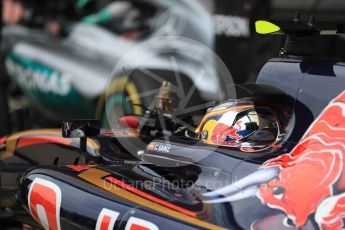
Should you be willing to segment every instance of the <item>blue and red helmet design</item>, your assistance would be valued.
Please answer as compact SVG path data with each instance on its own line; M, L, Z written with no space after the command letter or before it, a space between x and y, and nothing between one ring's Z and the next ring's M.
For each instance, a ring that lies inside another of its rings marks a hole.
M258 113L254 105L254 102L250 99L237 99L235 100L230 100L213 108L208 111L202 120L196 131L202 140L203 141L209 144L233 147L238 147L242 148L243 146L248 147L256 146L262 139L275 141L279 131L279 125L276 118L272 114L268 116L262 113ZM273 132L266 130L276 130Z
M241 119L236 120L238 115L239 114L246 111L254 111L254 105L252 101L244 99L238 100L232 100L228 101L209 110L204 117L197 129L196 133L201 133L202 139L203 139L210 143L217 144L236 144L235 142L249 135L254 131L245 130L245 122Z

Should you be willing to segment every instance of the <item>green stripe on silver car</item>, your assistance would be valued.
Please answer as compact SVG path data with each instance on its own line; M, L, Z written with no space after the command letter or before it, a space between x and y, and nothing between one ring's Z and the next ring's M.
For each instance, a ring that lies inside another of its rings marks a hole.
M69 110L77 111L81 113L93 114L94 108L91 102L84 98L73 86L72 82L73 76L67 73L61 73L36 61L14 54L10 54L6 59L6 67L10 76L16 80L23 91L30 99L36 105L47 110L51 109L57 113L61 112L65 112Z

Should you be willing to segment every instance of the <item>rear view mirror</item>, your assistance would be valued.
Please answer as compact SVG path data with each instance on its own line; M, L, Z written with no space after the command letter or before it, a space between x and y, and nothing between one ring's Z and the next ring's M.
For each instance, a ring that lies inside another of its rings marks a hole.
M65 138L76 138L89 137L96 136L100 134L100 124L99 120L72 120L70 121L63 121L62 132L62 136Z

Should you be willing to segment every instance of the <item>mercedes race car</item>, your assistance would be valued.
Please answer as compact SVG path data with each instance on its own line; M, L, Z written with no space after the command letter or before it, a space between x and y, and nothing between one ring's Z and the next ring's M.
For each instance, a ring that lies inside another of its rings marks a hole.
M23 4L24 17L16 24L10 23L5 25L2 31L2 49L6 70L11 80L17 86L10 96L12 107L27 106L33 111L33 118L28 123L32 128L32 123L45 127L55 127L64 119L97 118L106 123L105 106L119 106L122 97L157 89L161 85L150 76L157 75L169 81L173 80L176 71L180 72L181 82L187 87L195 86L198 93L198 101L203 100L207 101L216 98L222 85L215 72L211 51L213 47L213 38L211 16L200 1L158 1L154 0L142 1L131 0L127 1L54 1L24 0L19 2ZM148 102L137 100L129 104L130 113L143 114L141 107L131 105L136 103L148 108ZM121 85L125 81L129 86L124 90L110 85ZM202 76L198 73L202 70L206 73ZM132 74L131 83L127 78ZM38 121L34 116L41 116ZM117 62L117 68L113 68Z
M344 186L343 169L345 149L345 77L344 62L338 61L333 52L321 52L317 47L324 42L335 42L339 35L323 36L324 32L336 34L343 32L341 24L331 26L300 22L296 19L293 23L272 24L262 21L257 23L259 33L282 32L287 34L287 39L279 58L269 60L262 69L255 84L240 85L235 87L237 98L232 98L216 106L211 106L198 124L193 125L193 119L175 109L171 97L171 83L163 82L153 108L146 108L144 115L123 115L118 121L126 130L101 130L96 120L76 120L64 121L62 131L47 130L29 131L2 137L2 173L1 204L5 218L12 226L20 224L26 228L65 229L165 229L169 228L186 229L340 229L344 227ZM302 44L303 50L297 49L298 43ZM15 176L19 180L14 183Z

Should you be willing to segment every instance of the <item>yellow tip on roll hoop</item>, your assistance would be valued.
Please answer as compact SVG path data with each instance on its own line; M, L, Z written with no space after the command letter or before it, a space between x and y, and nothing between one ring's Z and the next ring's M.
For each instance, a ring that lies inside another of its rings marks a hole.
M267 34L274 33L280 31L280 27L270 22L262 20L260 20L255 22L255 28L257 33L260 34Z

